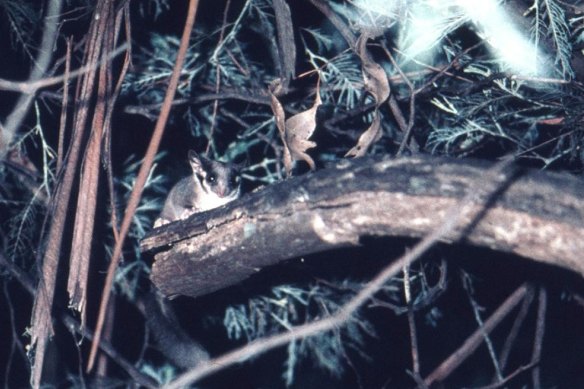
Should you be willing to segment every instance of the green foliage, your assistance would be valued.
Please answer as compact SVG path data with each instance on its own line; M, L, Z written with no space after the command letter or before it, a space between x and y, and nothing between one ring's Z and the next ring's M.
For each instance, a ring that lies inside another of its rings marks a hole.
M36 253L40 245L44 217L46 213L46 203L55 180L54 169L54 162L55 152L46 140L41 122L41 113L36 105L36 125L29 131L22 135L15 149L24 150L29 144L36 149L42 158L42 171L21 171L22 167L9 164L0 172L0 208L7 222L0 225L1 235L7 237L6 252L12 262L17 263L22 267L28 269L36 259ZM23 173L26 178L21 180Z
M42 7L39 7L36 1L32 0L2 0L0 3L0 8L10 27L11 42L14 48L19 48L31 58L33 57L32 51L34 50L34 40L35 34L42 21Z
M143 237L150 229L163 204L164 196L168 182L167 178L156 171L158 165L155 163L148 175L140 201L135 213L131 229L129 233L129 237L137 241ZM123 205L127 204L130 195L135 183L137 173L143 163L143 159L137 160L134 156L130 156L124 163L123 170L119 176L114 177L114 181L115 193L120 197L115 204ZM164 153L159 153L155 160L158 162L164 157ZM116 209L119 221L120 209Z
M535 41L539 42L539 35L547 36L552 40L555 51L555 65L558 66L556 70L563 78L569 80L574 77L574 72L571 65L572 47L570 40L570 28L563 9L557 1L553 0L539 0L534 2L534 6L536 14L533 24L534 29Z
M153 378L160 384L165 384L170 382L176 377L177 373L177 368L169 364L164 364L160 367L145 363L140 366L140 370L149 376Z
M159 18L163 14L169 11L170 7L170 0L144 0L139 2L139 13L143 19L148 19L151 15L154 20Z
M180 41L177 37L152 33L150 41L150 48L141 47L135 54L135 61L141 65L139 71L128 73L122 85L122 93L129 95L137 99L141 105L161 104L166 88L166 81L172 72L175 62ZM186 79L177 89L177 96L190 96L192 81L201 70L201 64L197 62L200 56L195 47L188 53L182 73ZM158 113L157 109L151 107L153 116Z
M150 272L149 266L141 258L141 253L139 247L139 240L150 230L161 209L167 184L167 180L163 175L156 173L157 165L155 164L149 174L138 206L134 215L128 236L125 254L133 260L122 263L117 270L114 283L115 289L131 301L135 301L136 293L141 282ZM114 187L117 198L115 202L116 221L120 222L123 215L121 211L117 206L127 204L139 169L143 162L131 156L124 162L123 169L120 175L114 177ZM110 258L113 251L114 242L113 235L107 235L111 238L106 241L105 248ZM110 206L109 211L109 220L112 220L112 210ZM164 155L158 154L156 160L160 161ZM111 224L107 228L112 229Z
M305 286L287 285L280 285L273 288L269 296L258 296L250 299L247 303L230 306L225 310L223 324L230 339L244 339L249 342L273 334L292 330L296 326L333 315L359 291L364 287L366 283L347 280L341 282L327 283L313 283ZM311 361L314 366L325 371L337 378L342 376L354 353L367 361L369 358L364 348L367 341L377 336L373 325L368 319L364 311L359 311L350 317L344 326L320 335L301 339L290 343L287 347L287 355L284 365L283 379L288 387L292 385L298 372L298 365L304 361ZM404 314L411 310L418 311L430 306L445 289L446 267L438 269L433 264L416 269L410 269L408 286L413 299L408 303L404 301L403 280L397 277L385 285L371 302L372 306L382 306L390 309L398 315ZM431 309L426 316L426 323L431 326L436 326L441 317L439 309ZM440 281L435 285L430 285L429 278L434 278L439 272Z
M335 313L362 285L351 281L346 281L334 287L321 284L314 284L303 288L291 285L281 285L273 288L270 296L262 296L250 299L246 305L231 306L226 309L223 322L229 338L251 341L275 333L291 330L293 326L309 322ZM354 350L365 358L365 353L361 351L365 341L365 335L376 336L373 327L361 314L355 314L344 327L316 336L302 339L289 344L283 377L288 386L292 385L297 366L304 359L310 359L318 367L324 369L334 376L339 377L344 373L344 364L348 350Z

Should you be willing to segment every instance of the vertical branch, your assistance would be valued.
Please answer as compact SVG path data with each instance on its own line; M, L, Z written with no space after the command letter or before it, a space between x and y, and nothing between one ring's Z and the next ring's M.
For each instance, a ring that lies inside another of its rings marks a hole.
M480 314L481 308L475 299L473 295L474 293L469 274L463 273L462 277L463 279L463 286L467 292L468 297L473 311L474 316L488 351L491 358L498 382L503 382L503 375L497 359L494 347L488 332L485 329L484 322L482 319Z
M410 338L412 361L412 371L415 377L420 377L420 367L418 345L416 329L415 324L414 312L413 305L411 301L411 287L409 270L409 266L404 266L403 270L404 278L404 291L406 303L408 307L407 315L409 328L410 332Z
M277 67L279 70L283 88L287 91L290 80L294 77L296 60L296 46L294 38L293 26L290 9L285 0L274 0L272 5L274 10L276 21L278 44L278 57L279 63Z
M62 4L63 0L50 0L48 6L47 13L44 19L44 23L42 39L38 51L38 57L34 63L29 77L29 81L36 81L44 76L52 60L53 50L56 40L60 23ZM15 105L13 110L7 118L5 123L0 126L0 159L2 159L11 145L13 141L17 131L29 110L32 103L35 97L35 93L23 93L19 98Z
M208 153L212 145L214 144L213 139L215 130L217 113L218 109L219 100L215 99L213 103L213 110L211 122L211 128L209 131L209 137L207 145L205 152ZM219 36L218 46L222 46L221 45L224 39L225 34L225 30L227 26L227 19L230 7L231 0L227 0L224 11L222 24ZM215 93L219 94L221 82L221 77L220 64L218 63L216 64L215 81Z
M411 135L414 124L415 116L415 101L417 93L412 82L411 82L409 78L403 71L385 44L382 44L383 50L394 67L398 72L408 87L410 92L409 103L409 115L407 125L395 98L395 96L390 96L389 106L400 129L405 134L399 148L397 154L399 156L403 154L406 146L410 143L410 150L414 152L418 152L420 147L417 142Z
M104 140L103 144L104 162L106 166L106 171L110 201L111 217L110 223L112 227L112 232L114 236L114 240L118 240L118 222L113 181L113 171L111 157L111 120L115 104L120 93L123 83L131 62L131 46L129 46L118 79L113 95L108 100L106 110L106 117L104 129ZM122 24L124 22L126 40L131 43L131 27L129 19L129 2L126 2L125 6L119 11L116 17L114 36L115 38L119 37ZM103 337L107 343L111 343L113 331L115 326L115 317L114 317L116 302L114 297L113 304L109 305ZM107 373L107 358L103 353L98 362L97 376L105 376ZM110 73L109 78L113 79ZM111 74L111 69L108 69Z
M539 292L538 299L538 308L534 344L531 363L536 365L532 372L533 389L537 389L541 388L540 371L539 363L541 359L542 347L545 330L545 317L547 309L547 291L542 287Z
M52 198L55 202L45 250L42 263L42 271L33 308L31 323L31 347L35 348L34 359L32 367L31 384L34 388L40 387L42 370L46 349L49 339L53 333L52 320L51 316L54 299L57 273L61 253L62 239L68 211L71 194L78 163L82 142L85 132L85 120L87 116L88 104L81 104L75 114L73 137L61 182L56 188ZM82 101L87 102L94 83L93 72L88 72L83 78L82 85L78 85L79 97ZM85 57L86 63L93 64L98 63L94 51L96 43L94 38L89 43ZM98 2L95 13L99 13L102 7L102 2ZM95 17L90 29L91 37L95 29Z
M123 369L124 369L133 380L142 387L149 388L157 388L156 384L152 378L137 369L134 364L127 360L115 350L109 342L103 342L99 345L105 353ZM28 275L14 264L6 259L0 251L0 268L5 268L11 275L23 288L27 292L32 296L35 294L34 283ZM70 333L91 340L94 334L67 313L63 312L58 317Z
M159 146L170 111L178 83L188 47L190 35L194 26L194 22L198 5L198 0L190 0L188 12L174 69L169 81L167 92L161 108L160 115L156 123L153 134L130 197L120 229L119 237L116 241L101 298L101 302L93 341L90 353L87 370L91 370L94 364L97 351L100 341L114 276L121 257L122 247L129 230L134 214L138 206L141 195Z
M97 198L103 132L105 124L105 106L111 84L108 74L108 66L103 66L99 68L96 106L94 111L89 141L82 164L83 168L80 178L79 194L77 200L71 253L70 258L70 269L67 288L70 300L69 305L81 313L81 322L85 325L85 315L87 284ZM113 3L109 0L104 3L104 8L100 14L100 22L96 31L96 36L103 38L96 41L100 43L96 50L100 52L101 57L105 59L112 48L113 42L113 29L112 25Z
M65 131L67 119L68 96L69 94L69 76L70 72L71 52L72 40L68 38L67 43L67 49L66 56L64 77L63 84L63 92L62 101L60 122L58 143L57 154L57 162L56 171L60 172L62 168L62 164L64 156L64 145Z

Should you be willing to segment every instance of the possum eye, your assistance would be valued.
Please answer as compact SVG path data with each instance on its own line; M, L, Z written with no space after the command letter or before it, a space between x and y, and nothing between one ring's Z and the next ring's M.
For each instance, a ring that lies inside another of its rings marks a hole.
M212 173L207 176L207 181L210 183L215 183L217 179L216 174Z

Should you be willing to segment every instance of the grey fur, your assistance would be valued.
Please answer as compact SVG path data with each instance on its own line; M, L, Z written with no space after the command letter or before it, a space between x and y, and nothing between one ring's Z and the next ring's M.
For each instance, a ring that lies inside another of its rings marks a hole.
M209 360L209 354L202 346L183 331L168 301L160 295L154 290L144 296L144 311L147 324L151 331L158 345L159 351L169 359L172 363L181 368L186 369L190 369L201 363Z
M218 162L204 157L191 150L189 154L189 162L193 171L191 175L183 178L172 188L167 197L159 219L155 223L155 227L177 220L184 219L193 214L215 208L234 200L239 197L240 187L239 167L234 164Z
M161 214L154 224L155 227L174 221L186 218L192 214L216 208L238 198L240 193L239 165L219 162L204 157L191 150L188 155L193 174L183 178L174 185L167 197ZM189 337L181 328L168 301L153 289L144 297L144 309L147 325L151 330L161 352L177 366L187 370L198 364L209 360L209 354L200 344Z

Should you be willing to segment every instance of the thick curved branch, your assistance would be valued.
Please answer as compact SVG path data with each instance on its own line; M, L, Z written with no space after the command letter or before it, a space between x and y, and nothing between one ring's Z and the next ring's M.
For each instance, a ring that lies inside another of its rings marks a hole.
M462 220L470 220L472 224L481 219L484 208L507 182L511 177L507 168L508 162L504 161L487 171L485 183L479 190L467 193L456 207L451 207L446 213L444 218L435 229L425 236L422 240L393 263L389 264L350 300L334 313L329 316L295 327L283 333L259 339L244 346L200 365L180 376L164 388L169 389L180 388L193 383L202 378L252 356L258 355L294 340L305 338L342 326L347 323L357 310L361 307L385 284L401 270L423 255L442 237L450 233L459 225ZM478 208L471 205L479 205Z
M484 175L491 164L477 161L421 157L387 160L361 159L343 162L335 167L287 180L246 196L224 207L155 229L142 242L142 249L157 251L151 277L161 292L168 296L181 294L195 297L238 283L265 267L292 258L335 248L354 246L365 236L398 236L421 237L437 227L450 207L459 203L468 188L474 186L477 178ZM584 276L584 262L579 259L584 249L584 200L580 197L584 190L584 183L574 176L534 171L520 171L490 206L478 223L468 230L456 229L441 240L449 241L463 233L467 242L505 252L513 253L541 262L564 267Z

